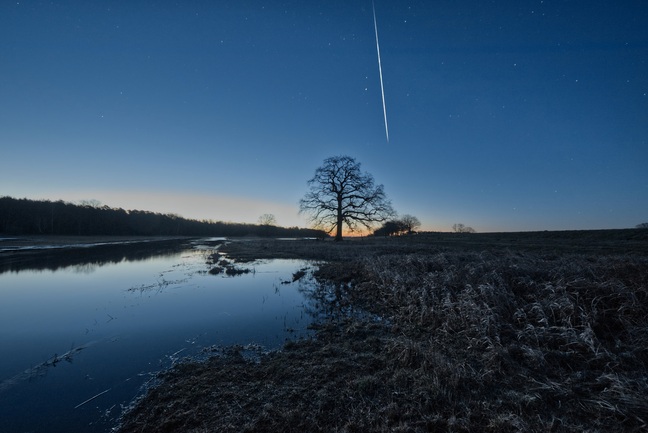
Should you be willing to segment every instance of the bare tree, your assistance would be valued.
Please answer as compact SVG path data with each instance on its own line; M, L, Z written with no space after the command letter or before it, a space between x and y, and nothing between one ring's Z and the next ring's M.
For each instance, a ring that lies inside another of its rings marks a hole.
M308 181L309 190L300 201L300 213L309 214L314 227L326 230L330 233L336 230L335 241L342 240L343 225L346 224L350 231L355 231L360 225L370 230L374 223L385 221L395 214L389 201L385 195L383 185L375 185L373 176L368 173L361 173L360 164L355 159L348 156L334 156L326 159L321 167L317 168L314 177Z
M401 222L404 229L409 234L413 234L414 230L421 226L421 224L417 217L408 214L404 214L400 219L400 223Z
M259 225L266 226L276 226L277 222L276 218L274 214L267 213L262 215L258 218L258 221Z

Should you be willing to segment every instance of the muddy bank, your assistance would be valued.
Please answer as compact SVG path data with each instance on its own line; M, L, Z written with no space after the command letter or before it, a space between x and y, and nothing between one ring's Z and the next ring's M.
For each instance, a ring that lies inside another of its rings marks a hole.
M232 259L248 260L254 257L300 257L325 261L315 273L320 283L313 294L329 317L319 325L314 339L289 343L281 351L246 359L241 348L233 348L205 362L185 363L160 375L160 384L147 392L124 417L120 432L145 432L264 431L311 432L540 431L644 431L648 426L648 285L648 257L625 253L623 244L605 246L619 253L603 254L595 244L557 252L554 245L537 248L446 246L413 239L391 240L357 240L349 243L257 241L233 242L224 247Z

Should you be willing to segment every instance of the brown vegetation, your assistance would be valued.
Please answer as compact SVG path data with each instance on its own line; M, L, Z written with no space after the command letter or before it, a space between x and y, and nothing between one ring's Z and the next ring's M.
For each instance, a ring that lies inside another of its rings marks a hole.
M512 248L512 237L487 245L488 236L470 235L452 243L431 242L432 237L381 240L357 240L349 243L248 241L233 243L225 247L231 258L302 256L327 261L314 273L319 282L311 294L328 314L313 339L289 343L283 350L248 360L237 347L207 361L181 364L162 374L160 384L148 392L124 418L121 432L198 432L215 431L354 432L493 431L558 432L577 431L636 432L648 430L648 258L645 240L625 231L616 233L616 243L610 233L572 235L569 243L527 234L527 242Z

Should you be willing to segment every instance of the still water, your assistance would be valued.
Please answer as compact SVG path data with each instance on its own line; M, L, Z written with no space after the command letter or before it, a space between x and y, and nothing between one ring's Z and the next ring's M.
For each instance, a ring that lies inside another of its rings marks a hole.
M183 357L210 353L214 346L241 344L259 345L266 349L279 348L285 340L306 337L312 319L308 312L312 310L307 297L308 281L291 282L293 273L310 265L306 261L274 260L245 264L250 273L232 277L209 274L208 257L215 252L216 247L195 243L161 250L141 251L133 257L118 251L111 251L110 257L93 258L94 248L84 252L85 260L76 259L70 264L51 264L42 269L35 265L0 272L0 432L107 432L113 427L123 407L136 397L157 372L172 365Z

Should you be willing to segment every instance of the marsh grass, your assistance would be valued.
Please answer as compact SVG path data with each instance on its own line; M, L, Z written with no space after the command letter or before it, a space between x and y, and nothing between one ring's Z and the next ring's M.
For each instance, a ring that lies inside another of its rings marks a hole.
M391 346L392 357L406 369L417 369L429 373L428 379L448 389L441 405L453 409L455 419L468 426L466 431L492 426L496 432L506 427L515 431L543 431L561 425L578 430L624 431L646 429L648 418L648 370L648 289L648 261L624 257L591 257L574 255L554 258L540 257L529 254L494 254L483 252L432 255L385 256L364 261L367 279L354 287L350 294L367 308L374 308L393 323Z
M301 251L302 257L326 259L315 273L318 282L311 295L328 311L327 319L318 324L315 339L287 343L282 351L266 354L252 362L235 349L202 363L183 363L162 374L160 385L152 389L124 416L121 432L171 431L398 432L448 431L459 432L566 432L570 431L609 432L647 431L648 425L648 257L637 254L556 251L552 248L529 249L494 248L490 249L450 248L410 241L390 242L381 244L327 245L318 250ZM253 255L253 247L264 252L271 244L246 244L228 250L232 257ZM279 254L296 254L294 247L275 246Z

